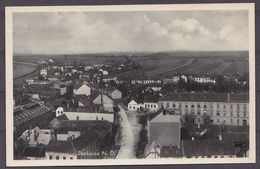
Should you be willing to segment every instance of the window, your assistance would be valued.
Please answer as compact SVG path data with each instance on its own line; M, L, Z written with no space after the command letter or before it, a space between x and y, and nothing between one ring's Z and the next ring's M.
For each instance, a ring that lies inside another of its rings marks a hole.
M102 118L101 116L101 120L104 120L103 116Z
M220 116L220 113L218 112L215 114L218 116Z
M226 105L223 105L223 109L226 109Z
M154 108L156 108L156 105L154 105Z
M248 108L247 107L246 103L245 105L244 103L244 109Z
M230 116L233 116L233 111L231 111L230 114Z
M179 108L183 107L182 106L181 102L179 105Z
M66 158L67 157L63 156L63 160L66 160Z
M78 119L76 120L79 120L79 116L75 117Z
M167 107L169 107L169 103L167 103Z
M200 108L200 104L199 105L198 103L197 108Z
M194 108L194 105L191 105L191 108Z
M210 109L213 109L213 105L209 106L212 108Z
M223 120L223 124L227 123L226 122L226 120Z
M175 108L175 104L174 103L172 107Z
M237 117L240 117L240 115L238 111L237 113Z
M197 114L200 115L201 114L198 110Z
M133 107L129 106L130 109Z
M217 104L217 108L219 108L219 104Z
M52 160L53 156L52 158L52 155L49 155L49 159Z
M134 111L135 110L135 106L133 106Z
M98 117L96 115L96 120L98 120Z
M233 105L231 103L230 108L231 109L233 109Z
M237 110L241 109L240 108L240 105L238 103L237 105Z
M237 124L239 124L239 119L237 119Z
M247 112L244 112L244 117L246 117L247 116Z
M230 122L233 123L233 119L230 119Z
M207 108L207 105L204 105L203 107L204 109Z
M185 108L188 108L188 105L185 105Z
M70 157L71 160L73 160L73 157Z
M56 160L59 160L59 156L56 156Z

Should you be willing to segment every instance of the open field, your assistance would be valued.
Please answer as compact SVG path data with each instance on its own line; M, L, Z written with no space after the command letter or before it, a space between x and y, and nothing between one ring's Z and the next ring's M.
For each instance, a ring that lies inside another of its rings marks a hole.
M155 77L170 76L175 73L198 73L221 74L238 74L249 73L248 51L234 52L191 52L179 51L177 52L153 53L119 53L97 54L89 54L67 55L67 60L68 64L83 64L87 65L98 64L112 64L116 63L120 64L124 63L133 62L139 63L142 67L142 72L145 72L145 75L149 77ZM65 55L14 55L14 61L18 62L22 62L39 63L47 58L51 58L57 63L64 66L65 60ZM23 71L20 71L20 68L14 67L14 72L15 76L23 74ZM136 70L136 71L140 72L140 70ZM133 73L130 70L129 73ZM132 70L136 73L135 70Z

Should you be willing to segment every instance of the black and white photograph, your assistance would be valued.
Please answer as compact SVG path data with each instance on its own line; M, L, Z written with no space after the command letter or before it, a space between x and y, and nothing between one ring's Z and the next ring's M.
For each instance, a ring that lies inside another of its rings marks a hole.
M7 166L53 166L108 165L162 164L255 163L255 80L254 3L236 4L135 5L105 6L6 7L6 92Z

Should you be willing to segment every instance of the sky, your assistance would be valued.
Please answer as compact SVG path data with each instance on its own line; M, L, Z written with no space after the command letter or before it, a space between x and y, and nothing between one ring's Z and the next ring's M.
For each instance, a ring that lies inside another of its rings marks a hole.
M243 50L248 50L248 11L228 11L156 11L100 12L54 12L38 13L34 12L14 13L13 18L13 52L16 54L72 54L95 53L118 52L156 52L186 50L212 51Z

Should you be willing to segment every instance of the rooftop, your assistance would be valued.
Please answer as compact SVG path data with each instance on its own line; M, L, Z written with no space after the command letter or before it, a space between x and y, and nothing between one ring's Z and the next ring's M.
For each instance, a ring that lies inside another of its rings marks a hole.
M224 141L214 140L215 139L210 140L206 139L208 140L183 140L184 153L186 157L197 156L205 156L224 155L233 155L235 154L235 150L232 142L228 141Z
M29 103L20 108L14 110L14 125L17 126L30 120L37 117L49 112L52 111L52 106L48 104L41 104L34 102L30 102L32 103Z
M249 101L249 97L248 93L240 93L236 94L230 93L171 93L167 94L160 99L162 101L179 101L198 102L225 102L238 103L236 102L248 103Z

